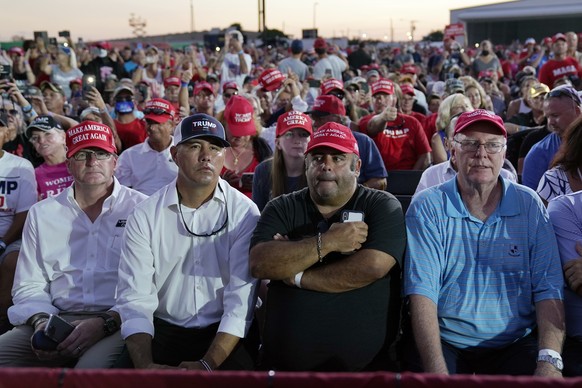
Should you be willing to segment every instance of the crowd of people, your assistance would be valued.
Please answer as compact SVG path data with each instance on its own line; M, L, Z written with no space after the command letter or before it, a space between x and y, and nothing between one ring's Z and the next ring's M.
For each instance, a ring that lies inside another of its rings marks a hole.
M384 48L367 42L341 48L319 37L308 50L300 39L286 47L254 47L236 30L227 30L221 51L194 44L177 50L152 44L114 47L109 42L49 44L40 39L0 52L0 192L0 366L221 370L348 371L396 370L449 374L502 374L556 377L582 375L582 202L582 82L582 42L576 32L558 33L539 42L532 38L506 46L483 40L475 50L446 38L441 46L402 44ZM424 171L407 210L386 188L393 170Z

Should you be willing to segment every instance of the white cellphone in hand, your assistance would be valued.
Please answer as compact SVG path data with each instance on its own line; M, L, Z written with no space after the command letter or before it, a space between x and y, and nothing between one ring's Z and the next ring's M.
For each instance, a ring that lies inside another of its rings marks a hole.
M355 222L364 221L364 214L362 211L344 210L343 210L341 214L341 222Z

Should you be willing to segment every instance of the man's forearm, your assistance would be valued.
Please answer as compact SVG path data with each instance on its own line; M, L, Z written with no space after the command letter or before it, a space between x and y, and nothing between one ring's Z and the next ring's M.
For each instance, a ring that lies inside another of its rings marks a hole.
M126 344L133 363L136 369L144 369L153 363L152 350L151 341L152 343L152 338L149 334L143 333L138 333L130 336L125 339Z
M418 158L414 166L413 165L413 170L423 170L427 168L429 166L430 162L430 153L425 153Z
M238 55L240 63L240 67L241 75L249 74L249 69L246 61L244 52L239 54Z
M384 112L381 112L370 119L367 125L367 133L370 137L374 137L375 136L386 128L386 124L388 121L386 117L385 116Z
M230 355L238 343L240 338L233 335L221 332L218 332L215 337L206 353L203 358L209 364L212 369L217 369Z
M2 241L7 245L9 245L13 242L17 240L21 239L22 235L23 228L26 218L28 211L23 211L25 212L16 213L14 217L13 221L10 227L2 237Z
M449 374L448 369L443 355L438 322L437 307L433 301L424 296L418 295L410 295L410 307L412 327L417 349L421 359L424 371L428 373Z
M251 249L250 254L250 266L252 276L259 279L281 280L289 278L311 266L318 261L317 242L317 237L312 237L297 241L269 241L258 244Z
M536 303L536 315L538 327L538 341L539 349L552 349L561 354L565 333L565 321L563 303L561 300L551 299L549 300L544 300Z
M122 143L117 131L114 120L112 118L106 108L102 110L100 110L100 116L102 120L105 125L109 126L112 131L114 138L115 144L118 151L118 155L121 152L122 148Z
M343 259L326 265L304 271L301 281L301 288L322 292L334 293L347 291L364 287L385 276L396 262L394 258L386 253L371 249L364 249L353 254Z

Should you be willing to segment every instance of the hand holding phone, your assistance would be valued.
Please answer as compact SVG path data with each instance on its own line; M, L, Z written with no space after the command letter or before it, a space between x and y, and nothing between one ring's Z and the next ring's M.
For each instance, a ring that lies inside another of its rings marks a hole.
M84 74L82 80L82 98L87 101L87 94L92 91L92 87L96 87L96 76L91 74Z
M47 337L44 331L38 331L34 333L34 334L31 340L32 347L37 350L52 351L56 350L58 343Z
M67 338L76 327L57 315L51 314L47 323L44 329L44 334L49 338L54 341L58 344Z
M250 173L246 172L241 175L240 182L240 187L245 191L252 191L254 173Z
M343 210L341 214L341 222L363 222L364 220L364 213L361 211L347 210Z

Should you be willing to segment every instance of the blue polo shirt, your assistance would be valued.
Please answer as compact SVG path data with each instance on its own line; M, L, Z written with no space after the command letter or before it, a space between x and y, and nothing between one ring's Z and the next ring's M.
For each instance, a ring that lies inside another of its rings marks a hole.
M554 132L548 135L543 139L534 145L527 154L524 160L524 164L522 174L522 184L535 190L536 190L541 179L544 174L549 168L551 162L558 150L561 144L561 138Z
M500 178L503 185L502 199L494 213L484 222L471 215L462 200L455 179L425 190L417 195L409 207L406 217L408 243L405 264L405 295L423 295L436 303L441 336L443 340L458 348L475 347L496 348L505 346L529 334L536 325L535 303L547 299L562 299L564 285L556 239L546 211L536 193L528 188Z
M370 179L375 178L386 178L388 175L387 171L380 153L374 141L367 135L357 132L352 132L358 144L359 153L362 164L360 174L358 178L358 183L364 183Z

